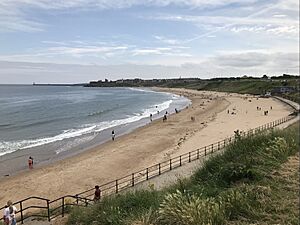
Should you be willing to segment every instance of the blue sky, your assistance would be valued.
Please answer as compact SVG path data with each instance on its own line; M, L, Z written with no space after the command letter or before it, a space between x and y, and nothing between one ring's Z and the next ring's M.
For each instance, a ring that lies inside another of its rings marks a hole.
M299 74L299 0L239 0L126 0L0 0L0 83L63 82L71 83L108 78L109 79L132 78L136 77L150 78L193 77L206 78L224 76L241 76L245 74L256 76L260 76L264 74L277 75L284 73Z

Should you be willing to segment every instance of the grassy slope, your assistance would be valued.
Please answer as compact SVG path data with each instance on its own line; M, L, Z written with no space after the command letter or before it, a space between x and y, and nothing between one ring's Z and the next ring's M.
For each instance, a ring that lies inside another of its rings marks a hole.
M246 94L263 94L268 91L272 91L275 87L282 86L291 86L297 88L299 85L299 80L295 79L288 79L284 81L282 80L274 80L252 79L248 79L232 80L226 79L228 80L202 80L197 82L189 83L177 83L179 84L171 83L167 83L162 86L177 88L185 88L201 90L206 90L226 92L232 92ZM294 100L299 102L300 97L298 92L288 94L288 97L292 97Z
M271 177L272 172L277 170L289 157L299 150L299 128L297 124L283 131L278 131L253 137L242 139L228 147L224 154L216 156L208 161L203 168L197 171L191 179L181 180L175 185L162 191L155 191L153 187L148 190L135 192L104 199L102 203L83 209L74 209L69 218L68 224L83 224L120 225L124 224L137 225L147 224L166 225L189 225L212 224L229 224L272 223L299 224L298 204L277 206L286 196L298 203L298 197L294 190L299 191L298 185L294 185L294 189L287 185L286 181L280 178ZM293 179L299 178L299 169L297 175Z

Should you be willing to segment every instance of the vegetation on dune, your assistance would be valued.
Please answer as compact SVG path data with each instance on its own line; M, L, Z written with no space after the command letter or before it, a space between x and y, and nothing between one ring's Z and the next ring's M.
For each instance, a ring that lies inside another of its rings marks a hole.
M228 146L224 152L208 160L203 167L196 172L190 179L179 180L177 184L163 190L157 191L153 188L132 193L121 194L103 199L101 203L85 208L73 208L67 224L78 225L92 224L107 225L168 225L247 224L253 223L268 224L299 224L298 184L299 176L299 170L292 174L288 181L279 176L275 176L280 166L299 150L299 126L296 124L282 131L275 131L241 139Z
M93 81L86 85L90 87L152 87L154 86L158 87L179 88L183 88L207 91L212 91L231 92L245 94L253 94L258 95L265 94L270 91L273 94L281 95L290 99L297 102L300 102L299 91L299 76L296 76L284 74L283 76L273 77L269 77L265 75L260 78L256 77L248 77L246 76L242 77L216 78L208 79L190 78L168 79L155 79L149 80L135 79L131 79L112 81L104 80L106 81ZM292 88L292 90L283 92L278 90L279 87L287 87Z

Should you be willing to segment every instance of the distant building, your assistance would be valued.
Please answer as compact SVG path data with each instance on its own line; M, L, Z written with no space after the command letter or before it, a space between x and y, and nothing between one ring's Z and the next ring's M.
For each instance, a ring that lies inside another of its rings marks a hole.
M272 93L273 94L278 94L289 93L294 92L296 91L294 87L286 86L280 86L282 87L277 87L273 88Z

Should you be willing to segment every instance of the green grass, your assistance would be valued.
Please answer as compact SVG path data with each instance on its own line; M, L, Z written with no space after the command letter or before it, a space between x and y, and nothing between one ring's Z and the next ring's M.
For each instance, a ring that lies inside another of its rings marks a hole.
M189 179L179 180L177 184L160 191L152 189L123 194L106 198L99 204L86 208L73 209L67 224L83 225L88 224L111 225L184 225L219 224L231 223L236 224L247 224L259 222L279 222L283 218L291 224L300 224L294 206L289 208L290 203L284 207L278 208L277 199L285 200L285 194L289 195L291 199L298 199L294 190L285 190L289 187L283 179L270 177L271 172L277 170L288 158L299 150L299 125L293 125L287 129L242 139L230 145L225 152L210 159Z
M257 95L264 94L269 91L272 91L275 87L284 86L291 86L299 90L299 79L275 80L250 79L241 79L237 80L223 79L218 80L212 79L214 80L200 80L196 82L188 83L167 83L162 86L174 88L184 88L200 90L207 91L215 91L236 93L247 94L253 94ZM287 97L294 101L299 102L300 98L298 90L297 92L285 94Z

